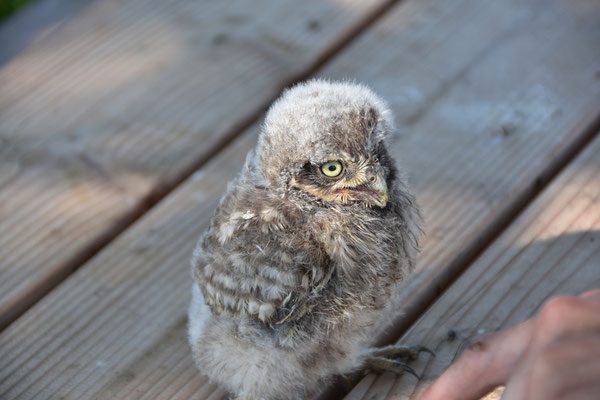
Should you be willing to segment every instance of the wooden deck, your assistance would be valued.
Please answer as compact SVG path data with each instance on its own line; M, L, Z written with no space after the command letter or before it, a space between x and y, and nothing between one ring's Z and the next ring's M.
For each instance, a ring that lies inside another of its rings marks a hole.
M366 82L391 103L401 132L390 148L407 173L426 218L426 239L416 272L405 284L405 308L381 342L422 343L436 350L435 360L424 356L414 365L427 379L368 375L346 395L331 390L321 397L356 399L413 399L457 357L473 337L515 324L531 316L549 296L600 287L600 81L600 3L595 0L454 1L438 0L367 1L357 0L257 1L250 8L245 1L118 0L41 0L0 26L0 204L0 379L0 399L138 399L220 399L224 394L195 371L186 339L186 314L191 284L188 261L197 238L206 227L227 182L237 173L247 153L255 144L262 113L286 85L313 76ZM450 328L458 333L456 340L447 340Z

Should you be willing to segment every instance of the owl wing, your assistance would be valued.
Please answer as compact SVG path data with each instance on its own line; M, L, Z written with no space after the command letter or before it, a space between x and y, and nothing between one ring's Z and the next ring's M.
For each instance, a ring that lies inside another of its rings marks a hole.
M218 215L209 231L200 242L192 261L194 277L198 283L207 304L215 314L224 314L235 315L258 320L270 324L279 324L296 320L309 312L312 308L312 302L328 282L333 270L330 260L326 253L306 229L290 229L284 218L275 218L267 212L258 213L246 211L242 213L229 212L223 219Z

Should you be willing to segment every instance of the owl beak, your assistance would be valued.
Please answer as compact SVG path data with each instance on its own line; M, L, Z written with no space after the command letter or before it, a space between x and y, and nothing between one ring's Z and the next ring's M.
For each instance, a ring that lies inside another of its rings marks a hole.
M372 189L374 193L371 197L371 202L375 205L381 208L385 208L386 205L389 198L388 193L387 185L383 176L377 176L373 182L372 180L369 185Z
M385 208L386 205L389 198L388 195L388 190L383 171L381 168L369 167L366 172L367 186L369 189L369 202L381 208Z

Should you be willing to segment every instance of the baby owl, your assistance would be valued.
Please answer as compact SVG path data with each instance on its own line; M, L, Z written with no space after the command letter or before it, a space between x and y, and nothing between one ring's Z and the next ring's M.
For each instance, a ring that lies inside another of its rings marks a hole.
M249 155L241 173L229 186L207 231L200 239L192 259L193 297L189 311L189 337L195 361L203 373L229 391L237 399L306 399L335 376L365 369L398 371L400 347L377 349L368 347L373 339L398 311L397 296L399 284L413 267L420 231L420 215L414 199L386 149L384 139L392 129L392 116L386 104L367 87L350 83L313 80L288 89L271 107L266 117L255 153Z

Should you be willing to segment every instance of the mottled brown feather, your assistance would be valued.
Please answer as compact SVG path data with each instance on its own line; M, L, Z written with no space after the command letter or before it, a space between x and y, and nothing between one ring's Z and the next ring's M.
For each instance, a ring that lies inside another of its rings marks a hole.
M404 277L412 270L420 232L420 216L415 202L385 148L384 138L392 129L391 117L385 103L364 86L312 80L287 91L268 113L255 156L249 156L246 166L225 194L207 231L199 242L192 261L193 275L197 289L190 310L190 340L197 364L211 379L225 386L238 398L305 398L333 375L359 368L366 350L377 329L396 312L395 296ZM389 200L383 209L367 202L355 186L368 184L364 168L379 172L389 191ZM347 168L346 175L331 180L319 173L319 165L337 156ZM336 198L328 195L339 186L348 187L348 198Z

